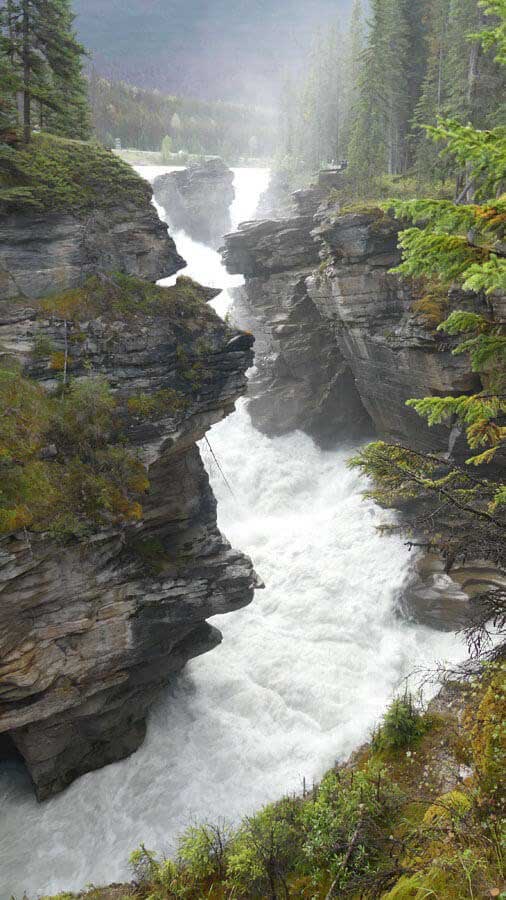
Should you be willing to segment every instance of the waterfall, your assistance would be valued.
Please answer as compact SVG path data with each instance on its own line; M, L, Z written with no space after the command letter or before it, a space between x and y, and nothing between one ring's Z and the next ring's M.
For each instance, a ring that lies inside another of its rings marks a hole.
M0 775L0 899L69 890L128 878L127 855L143 841L148 848L170 852L179 831L192 821L240 816L313 780L367 738L370 728L412 667L462 655L462 646L454 636L402 621L396 614L396 603L413 563L400 536L381 536L376 528L395 516L362 499L363 481L345 466L352 447L324 453L302 432L271 440L252 429L243 400L234 414L211 430L208 439L232 488L232 497L204 443L202 450L218 500L219 526L235 546L250 554L266 587L248 608L212 620L225 636L221 647L191 662L151 711L145 744L131 758L82 777L62 794L41 805L36 804L26 773L14 766ZM217 253L176 233L177 248L190 264L185 272L206 284L230 287L239 282L224 271ZM251 216L267 177L263 170L237 170L234 223ZM226 291L215 303L222 315L231 299ZM141 169L149 178L159 173Z

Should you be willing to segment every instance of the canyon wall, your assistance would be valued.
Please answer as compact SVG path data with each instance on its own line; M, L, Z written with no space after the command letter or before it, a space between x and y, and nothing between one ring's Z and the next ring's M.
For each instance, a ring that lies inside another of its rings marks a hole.
M227 235L223 255L229 272L245 274L246 283L239 300L239 320L243 326L263 334L263 350L257 357L258 376L252 387L251 416L256 426L270 434L302 428L325 446L344 435L354 439L369 432L423 450L464 452L464 442L459 433L443 426L430 428L405 402L412 397L464 394L480 387L478 377L471 372L468 357L451 354L457 341L436 330L437 323L456 307L487 311L485 299L456 290L450 293L436 319L424 310L424 284L389 272L400 260L398 241L399 223L377 208L340 211L338 202L332 199L332 177L339 187L340 173L323 173L315 186L293 194L294 213L242 225L236 233ZM500 308L499 298L487 302Z
M172 226L176 231L183 230L194 240L218 248L224 234L231 229L231 217L230 208L235 196L233 184L234 178L232 170L219 158L212 158L198 164L192 164L187 169L173 171L159 176L153 182L155 199L167 212Z
M206 303L218 293L180 277L174 288L155 288L151 282L185 265L149 201L111 210L101 209L98 195L94 214L5 215L0 218L2 285L0 308L0 361L15 358L23 373L51 390L62 380L50 361L70 348L68 376L77 382L91 374L105 378L113 389L123 424L125 443L145 466L150 484L139 521L94 531L81 539L62 540L49 533L19 532L0 537L0 753L17 750L26 762L40 800L60 790L81 774L132 753L144 739L146 714L160 687L191 658L213 648L221 639L219 631L205 622L208 617L240 608L252 600L256 579L250 559L231 548L216 526L216 505L197 445L211 425L230 413L246 386L245 370L251 365L253 337L230 330ZM164 398L140 412L144 398ZM72 287L72 293L54 297L54 293ZM72 317L66 310L70 301L75 305Z

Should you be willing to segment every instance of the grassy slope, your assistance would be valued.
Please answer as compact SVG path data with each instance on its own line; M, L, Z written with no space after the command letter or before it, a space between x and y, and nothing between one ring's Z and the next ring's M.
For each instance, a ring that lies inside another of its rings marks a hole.
M130 203L142 204L150 200L152 193L150 186L129 166L111 152L96 144L60 138L45 134L36 134L28 146L21 145L16 149L4 147L0 153L0 216L21 211L87 211L97 206L104 207Z

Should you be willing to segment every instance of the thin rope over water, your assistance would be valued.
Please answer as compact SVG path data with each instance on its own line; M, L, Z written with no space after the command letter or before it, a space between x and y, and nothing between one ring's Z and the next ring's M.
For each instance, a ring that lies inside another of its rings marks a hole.
M234 499L237 500L237 498L223 470L211 446L207 436L205 436L204 439L209 449L219 471L226 485Z

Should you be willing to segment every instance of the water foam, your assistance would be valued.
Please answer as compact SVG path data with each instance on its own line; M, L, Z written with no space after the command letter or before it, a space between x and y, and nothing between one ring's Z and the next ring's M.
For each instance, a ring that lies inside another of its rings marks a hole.
M0 897L77 889L89 882L104 883L128 877L127 856L141 841L153 848L171 850L177 833L193 818L237 817L312 780L367 737L369 729L404 676L416 665L459 656L460 646L453 636L403 622L395 614L396 601L410 572L411 559L399 536L380 537L377 526L393 517L361 497L362 481L345 467L351 448L323 453L301 432L271 440L252 429L243 400L236 413L210 431L210 443L235 491L232 497L204 445L202 449L218 501L220 526L235 546L250 554L267 586L247 609L212 620L225 636L221 647L189 664L183 675L166 692L150 715L146 743L129 759L78 779L65 793L40 806L35 801L25 773L15 768L1 774L2 820L0 824ZM210 284L236 283L222 270L217 254L184 238L190 274ZM239 174L235 218L249 218L266 175ZM226 292L220 302L222 311L231 300ZM179 250L183 245L180 235L175 235Z

